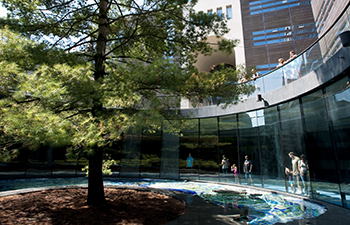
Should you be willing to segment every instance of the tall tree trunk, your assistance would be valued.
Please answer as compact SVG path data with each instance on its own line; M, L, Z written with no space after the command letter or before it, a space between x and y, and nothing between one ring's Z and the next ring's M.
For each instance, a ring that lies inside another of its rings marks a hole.
M94 75L96 80L98 83L100 79L102 79L105 73L104 67L105 59L106 46L107 36L108 21L107 16L108 4L108 0L101 0L100 2L99 11L99 19L98 32L98 36L96 45L95 66L95 73Z
M103 149L96 146L94 150L94 154L89 159L89 171L88 194L88 198L87 203L91 205L102 205L105 201L102 171ZM104 69L106 47L107 35L107 29L108 23L107 16L108 4L108 0L101 0L99 7L99 15L98 36L96 45L95 66L95 71L94 75L95 81L102 85L105 72L105 67ZM100 92L98 95L93 95L98 97L93 98L93 102L92 115L96 118L98 118L102 112L103 106L100 98L101 94Z
M103 149L101 148L96 147L96 148L93 155L89 157L89 167L88 188L88 196L87 203L90 205L94 205L96 206L104 204L105 200L103 182L102 167L103 153Z

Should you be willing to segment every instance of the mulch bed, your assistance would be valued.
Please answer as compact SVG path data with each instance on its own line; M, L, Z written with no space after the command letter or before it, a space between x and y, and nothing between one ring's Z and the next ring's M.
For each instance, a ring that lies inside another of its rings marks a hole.
M90 206L86 204L87 196L87 188L72 188L70 189L56 189L10 196L0 198L0 224L50 224L55 225L62 224L67 225L72 224L76 225L105 224L130 225L159 225L169 223L185 213L186 207L184 203L171 197L151 192L146 192L137 190L119 189L105 188L106 204L98 207Z

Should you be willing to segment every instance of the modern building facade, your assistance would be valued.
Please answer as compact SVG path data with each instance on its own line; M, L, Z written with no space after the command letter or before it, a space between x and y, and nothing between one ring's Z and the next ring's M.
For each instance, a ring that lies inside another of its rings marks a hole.
M298 54L312 44L317 38L317 34L310 1L306 0L252 0L241 2L241 8L243 28L243 33L245 46L246 64L247 67L255 67L260 73L264 73L273 69L277 66L279 58L289 59L289 51L294 51Z
M334 25L334 21L338 19L339 14L350 1L350 0L326 0L322 1L312 0L311 2L312 10L314 15L315 21L315 25L318 33L320 37L324 34ZM330 36L329 39L325 41L319 45L321 51L323 55L330 55L339 50L341 47L340 39L334 37L339 34L333 34L333 36ZM345 18L336 25L341 29L348 26L350 22Z
M318 35L315 26L315 22L310 1L304 0L236 0L211 1L199 0L195 9L199 11L210 13L214 12L220 14L224 14L228 20L228 25L232 31L224 38L231 39L238 39L242 42L235 48L236 65L244 64L249 68L256 68L259 73L263 74L274 69L277 66L279 58L284 58L286 61L289 57L289 51L293 50L298 54L309 46L317 39Z
M245 56L243 36L241 8L241 3L237 0L227 0L213 1L199 0L196 5L194 9L198 12L203 11L201 12L208 13L216 13L220 15L224 15L227 20L227 26L231 29L229 33L222 38L231 39L238 39L241 41L234 50L235 60L235 65L245 64Z
M315 0L311 0L311 5L315 20L315 25L317 29L318 35L322 35L333 25L337 18L338 18L339 14L350 1L348 0L321 0L323 1ZM341 27L344 24L340 24Z

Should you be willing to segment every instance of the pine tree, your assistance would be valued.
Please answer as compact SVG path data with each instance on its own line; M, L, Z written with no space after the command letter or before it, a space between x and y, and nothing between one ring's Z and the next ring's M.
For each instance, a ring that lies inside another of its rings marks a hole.
M122 134L131 127L146 126L157 129L166 121L178 121L171 124L174 130L180 129L182 116L173 112L178 106L181 98L196 99L200 96L219 96L233 104L238 102L241 94L250 93L253 88L248 85L238 84L239 77L237 70L225 69L211 73L198 73L193 66L197 53L210 54L213 50L206 41L206 37L210 35L222 36L229 31L224 20L216 14L195 13L193 7L196 1L173 0L169 1L98 0L94 1L80 0L3 0L3 5L11 12L7 19L1 19L0 23L7 26L1 32L1 82L1 127L3 158L11 158L16 152L15 144L34 149L43 144L62 146L70 146L67 153L75 154L83 150L89 157L89 177L88 204L97 205L103 204L104 200L102 173L103 148L121 138ZM218 43L220 51L230 53L238 40L223 40Z

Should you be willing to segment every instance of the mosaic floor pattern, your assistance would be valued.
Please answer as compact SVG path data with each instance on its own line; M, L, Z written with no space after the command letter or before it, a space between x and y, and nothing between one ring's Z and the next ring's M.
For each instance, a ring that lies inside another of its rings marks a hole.
M294 220L312 218L317 217L326 212L325 207L315 203L306 200L285 195L276 194L271 192L252 189L248 187L244 188L230 185L226 185L222 183L208 183L189 181L157 180L156 179L105 179L104 185L111 186L135 186L165 189L179 191L188 195L186 200L190 205L192 197L196 195L211 203L228 209L237 207L240 208L249 207L249 214L247 224L257 224L262 225L266 224L285 223ZM87 179L83 178L46 178L44 179L24 179L0 181L0 191L15 190L29 188L55 186L80 185L87 185Z

